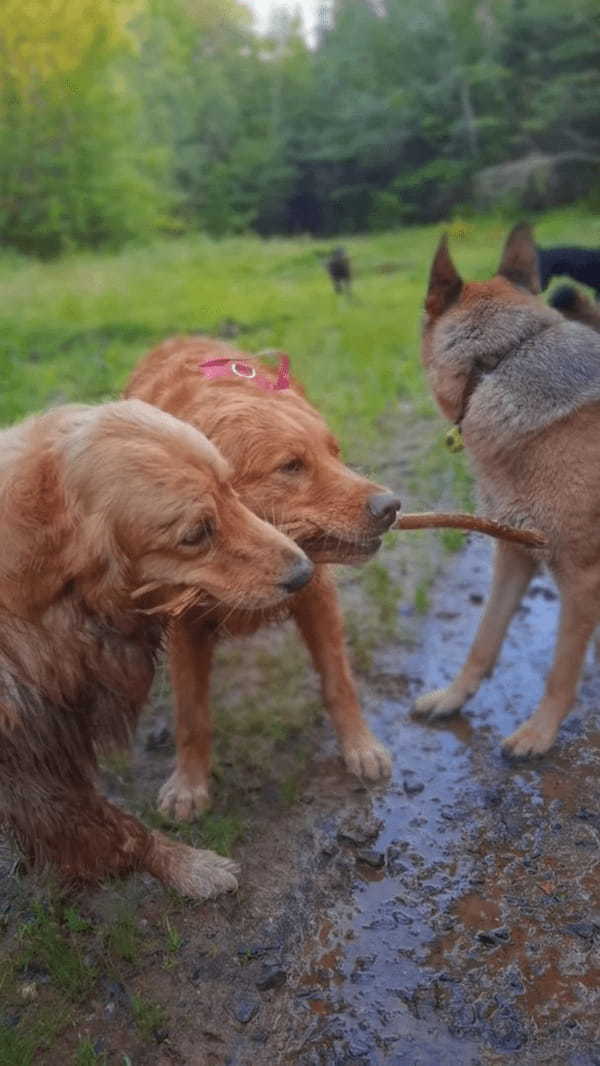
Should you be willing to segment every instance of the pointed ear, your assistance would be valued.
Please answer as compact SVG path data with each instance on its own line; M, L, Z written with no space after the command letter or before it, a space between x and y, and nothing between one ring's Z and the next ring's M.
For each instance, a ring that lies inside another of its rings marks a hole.
M541 293L537 251L531 226L525 222L520 222L511 231L506 241L503 252L498 274L513 283L525 288L535 294Z
M448 250L447 235L443 234L434 257L431 268L425 306L427 313L433 317L438 317L446 311L458 298L462 290L463 282L452 261Z

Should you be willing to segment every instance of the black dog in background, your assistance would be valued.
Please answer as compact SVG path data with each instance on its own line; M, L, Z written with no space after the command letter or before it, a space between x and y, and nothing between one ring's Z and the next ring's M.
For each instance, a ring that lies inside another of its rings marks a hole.
M336 247L326 262L326 267L333 284L336 293L346 293L349 297L351 294L351 289L352 273L350 260L343 247Z
M542 291L547 287L551 278L555 276L565 275L595 290L596 299L600 299L600 249L596 249L573 246L559 246L547 248L537 247L539 271Z

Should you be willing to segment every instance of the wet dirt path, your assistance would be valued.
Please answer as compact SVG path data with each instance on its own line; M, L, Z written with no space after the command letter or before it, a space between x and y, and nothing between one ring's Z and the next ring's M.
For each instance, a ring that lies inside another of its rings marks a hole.
M475 629L489 578L490 545L475 538L433 590L431 610L414 653L392 647L377 655L371 701L379 732L395 753L394 778L388 791L373 798L372 820L341 821L323 847L325 859L341 850L353 855L355 870L350 898L323 908L311 937L304 942L288 982L290 1034L261 1062L325 1066L348 1063L432 1066L508 1063L590 1066L600 1062L600 739L597 709L600 690L598 671L590 654L577 708L562 730L556 750L535 764L510 764L500 755L500 742L533 707L549 665L557 613L556 595L549 577L536 577L513 623L495 675L484 684L463 715L431 727L407 716L408 696L447 683L462 662ZM242 1041L230 1062L250 1063Z

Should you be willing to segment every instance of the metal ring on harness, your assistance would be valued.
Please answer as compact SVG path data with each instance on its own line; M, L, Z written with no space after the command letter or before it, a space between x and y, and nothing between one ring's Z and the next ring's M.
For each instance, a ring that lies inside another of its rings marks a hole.
M232 373L242 378L250 380L256 377L256 369L245 364L240 364L233 362L231 366Z

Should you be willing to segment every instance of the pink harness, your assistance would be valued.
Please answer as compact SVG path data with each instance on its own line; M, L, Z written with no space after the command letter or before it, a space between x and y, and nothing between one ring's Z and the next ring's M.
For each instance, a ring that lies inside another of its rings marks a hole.
M211 360L198 364L200 370L206 378L211 379L230 377L236 377L253 381L259 388L269 391L280 391L290 388L290 364L288 355L281 355L277 370L277 379L273 381L264 375L257 373L256 369L244 361L225 358Z

